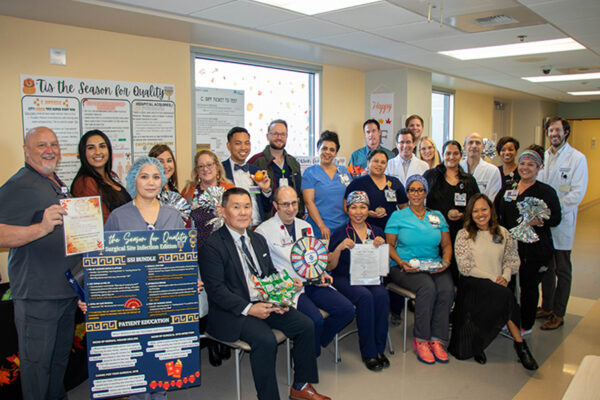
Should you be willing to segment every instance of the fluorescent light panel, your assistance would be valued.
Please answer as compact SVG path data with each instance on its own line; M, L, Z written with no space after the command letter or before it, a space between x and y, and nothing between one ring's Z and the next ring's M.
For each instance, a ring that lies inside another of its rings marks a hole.
M254 0L254 1L282 8L308 15L313 15L327 12L376 2L381 0Z
M585 80L589 80L600 79L600 72L596 72L592 73L573 74L555 75L547 75L528 77L521 78L534 83L553 82L568 81Z
M513 44L492 46L437 52L452 57L462 60L469 60L493 58L505 57L558 52L585 49L582 45L570 38L557 39L529 42L522 42Z
M596 90L598 91L582 91L568 92L569 95L578 96L589 96L600 95L600 90Z

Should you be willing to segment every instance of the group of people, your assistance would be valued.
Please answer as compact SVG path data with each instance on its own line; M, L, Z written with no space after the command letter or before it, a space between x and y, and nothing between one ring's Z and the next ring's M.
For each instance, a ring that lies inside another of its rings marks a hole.
M502 164L499 168L482 159L483 139L475 132L465 139L466 161L461 143L451 140L443 144L441 157L432 140L423 135L423 119L413 114L396 136L395 152L382 147L380 124L371 118L363 124L366 146L354 152L347 167L333 163L341 145L338 134L325 130L316 143L320 161L302 172L299 162L285 150L288 134L287 122L279 119L269 123L266 148L250 158L250 134L246 128L234 127L227 134L228 159L221 161L213 151L203 150L196 153L191 178L180 192L175 158L170 148L162 143L134 161L123 184L112 170L112 148L108 136L96 129L82 135L78 150L81 166L69 190L55 173L61 154L55 133L45 126L32 129L25 136L25 166L0 188L0 246L10 248L9 271L20 347L23 388L25 399L59 398L65 395L62 381L71 345L76 299L63 274L80 260L63 255L62 210L57 200L69 196L101 196L105 230L197 229L200 275L198 289L207 291L208 315L202 325L211 336L223 342L246 341L251 347L250 359L258 399L279 399L275 373L276 341L271 329L277 329L293 340L294 377L290 399L328 399L311 385L318 381L316 358L342 328L356 318L360 354L367 369L377 372L391 365L384 353L390 312L397 316L402 310L401 302L386 291L384 284L390 281L416 294L413 349L421 363L449 362L447 350L458 359L474 358L478 363L486 363L485 349L504 327L513 340L516 353L525 368L535 371L537 364L522 336L529 334L537 316L547 318L541 329L555 329L563 324L571 278L570 251L573 243L577 206L585 193L588 172L585 157L566 142L571 130L566 119L550 118L545 127L551 147L546 151L532 144L517 159L518 140L504 137L497 142ZM352 285L350 275L352 249L359 243L377 247L389 243L391 271L378 285ZM290 254L293 244L306 235L321 239L329 251L326 271L311 286L291 267ZM281 307L262 301L252 279L286 270L298 288L291 307ZM508 231L519 223L518 203L529 196L544 200L550 211L549 219L537 218L530 223L540 239L533 243L517 242ZM220 206L215 210L200 206L200 196L211 187L224 188ZM226 355L225 348L212 346L211 363ZM543 282L543 306L538 309L538 283ZM216 231L208 221L222 217L224 225ZM514 294L517 273L519 277L520 297Z

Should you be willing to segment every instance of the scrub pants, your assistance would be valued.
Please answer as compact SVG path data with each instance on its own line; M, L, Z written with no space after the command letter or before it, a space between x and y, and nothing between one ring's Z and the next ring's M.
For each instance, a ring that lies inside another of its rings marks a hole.
M15 324L17 329L19 344L22 393L25 400L58 400L67 398L63 380L68 363L73 341L76 307L76 297L67 299L45 300L33 300L19 299L13 300L15 315Z

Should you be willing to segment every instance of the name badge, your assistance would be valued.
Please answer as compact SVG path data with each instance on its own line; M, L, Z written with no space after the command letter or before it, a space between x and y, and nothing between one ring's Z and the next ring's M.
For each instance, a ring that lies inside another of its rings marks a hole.
M279 187L289 186L289 183L288 178L283 177L279 179Z
M464 207L466 206L467 202L467 194L465 193L455 193L454 196L454 202L455 206Z
M514 201L517 199L518 195L518 190L516 189L512 189L514 190L509 190L505 191L504 196L504 200L508 202Z
M440 227L441 223L440 219L437 215L433 214L429 214L428 216L428 220L430 224L434 227Z
M395 191L391 189L387 189L383 192L385 193L385 197L387 202L396 202L397 200Z
M66 195L69 193L68 188L66 186L62 186L61 188L61 192Z
M350 177L346 174L341 174L340 177L340 181L346 186L348 186L350 182Z
M559 185L559 191L565 193L570 192L571 190L571 185L566 185L567 184L563 185Z

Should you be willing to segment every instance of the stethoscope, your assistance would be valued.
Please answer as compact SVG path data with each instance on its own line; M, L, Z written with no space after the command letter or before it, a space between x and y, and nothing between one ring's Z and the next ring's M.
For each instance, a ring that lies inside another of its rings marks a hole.
M355 229L352 227L350 222L348 220L346 228L346 233L347 237L351 239L352 239L356 244L358 235ZM369 223L365 222L367 226L367 233L364 244L365 243L369 240L374 240L372 227ZM352 237L350 237L350 231L354 232Z

